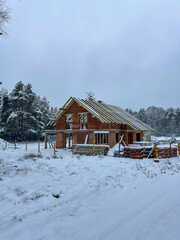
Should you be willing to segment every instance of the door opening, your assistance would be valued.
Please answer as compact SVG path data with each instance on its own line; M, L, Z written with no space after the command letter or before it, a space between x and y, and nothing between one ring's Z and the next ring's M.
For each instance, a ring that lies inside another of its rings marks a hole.
M72 133L68 133L67 135L66 133L66 148L72 148Z
M119 143L119 135L120 134L116 133L116 143Z
M136 133L136 141L140 141L140 133Z

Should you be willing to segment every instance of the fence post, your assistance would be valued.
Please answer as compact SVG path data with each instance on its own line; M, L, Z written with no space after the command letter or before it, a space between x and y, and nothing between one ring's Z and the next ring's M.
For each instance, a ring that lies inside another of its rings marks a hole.
M27 139L26 141L26 152L27 150Z
M74 153L74 152L75 147L73 143L72 148L72 153Z
M7 141L5 141L5 149L7 149Z
M178 147L179 155L180 157L180 142L178 142Z
M45 149L47 149L48 136L47 132L46 134L45 132Z
M157 147L157 143L155 143L155 150L156 158L158 158Z
M118 156L120 159L120 144L119 142L119 147Z
M94 133L93 140L93 155L95 155L95 135Z
M40 152L40 140L38 140L38 152Z
M172 149L171 140L170 142L170 155L172 159Z
M15 150L16 148L16 139L14 144Z
M56 144L54 142L54 155L56 155Z

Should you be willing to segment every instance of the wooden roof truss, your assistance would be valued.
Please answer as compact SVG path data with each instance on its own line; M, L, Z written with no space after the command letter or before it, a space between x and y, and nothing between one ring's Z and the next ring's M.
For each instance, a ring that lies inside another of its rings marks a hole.
M102 102L91 101L70 97L70 98L51 120L49 122L46 126L55 126L57 121L62 117L69 108L74 102L78 103L78 105L82 107L103 123L112 123L119 124L128 125L137 131L154 131L154 129L153 129L141 121L122 109L118 107L111 105L106 104Z

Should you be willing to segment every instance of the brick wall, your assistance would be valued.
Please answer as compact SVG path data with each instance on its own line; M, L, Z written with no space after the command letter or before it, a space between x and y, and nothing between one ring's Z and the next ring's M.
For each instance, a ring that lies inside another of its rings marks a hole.
M89 113L87 113L87 132L81 131L77 132L73 132L73 144L83 144L85 140L87 133L88 135L88 144L93 144L93 134L92 132L88 132L88 129L93 129L97 130L104 129L108 129L106 130L113 129L132 130L132 128L127 125L119 124L114 124L102 123L96 118L91 116L93 115ZM87 112L88 111L84 109L75 102L72 105L65 114L69 114L73 114L73 124L72 129L74 130L76 129L80 129L80 117L79 113ZM133 143L133 141L136 141L136 133L120 132L118 134L118 142L119 140L121 135L125 135L123 139L127 145ZM57 133L56 136L56 140L57 148L64 148L66 144L65 133ZM59 120L56 125L56 129L58 130L62 130L66 129L66 115L63 115ZM109 137L109 143L110 147L113 147L116 143L116 133L114 132L110 132ZM143 133L141 133L140 137L142 142L143 138Z
M143 132L140 132L140 141L143 141Z
M80 115L78 114L73 114L73 119L72 117L73 123L72 129L80 129Z
M77 132L77 144L84 144L85 143L86 135L88 135L88 144L91 143L92 145L92 143L91 141L90 143L91 139L89 140L89 138L91 134L90 132Z
M112 148L116 143L116 133L114 132L110 132L110 136L109 143L110 148Z
M91 116L93 115L89 114L88 113L87 120L87 128L90 129L97 129L97 130L102 128L102 124L101 123L97 118Z
M133 132L132 135L133 135L132 138L133 142L132 142L133 144L136 140L136 132Z
M127 132L123 132L122 135L124 135L124 138L123 139L127 146L128 144L128 133Z
M65 133L56 133L56 147L59 148L65 148L66 146L66 142Z
M62 130L66 128L66 116L64 116L66 115L62 116L59 120L56 125L56 130Z
M87 110L86 110L80 106L75 102L74 102L70 108L66 111L66 114L70 114L79 113L87 112Z

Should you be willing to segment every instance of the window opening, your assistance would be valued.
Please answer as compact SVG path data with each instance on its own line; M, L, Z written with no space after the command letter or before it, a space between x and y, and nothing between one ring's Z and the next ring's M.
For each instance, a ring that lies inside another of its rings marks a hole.
M81 114L80 117L80 129L87 129L87 114Z
M70 115L66 115L66 129L72 129L73 119L72 121L73 116L71 113Z
M95 133L95 144L108 144L109 142L109 133Z

